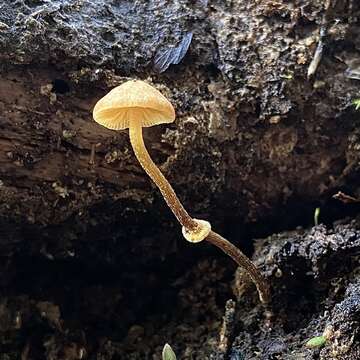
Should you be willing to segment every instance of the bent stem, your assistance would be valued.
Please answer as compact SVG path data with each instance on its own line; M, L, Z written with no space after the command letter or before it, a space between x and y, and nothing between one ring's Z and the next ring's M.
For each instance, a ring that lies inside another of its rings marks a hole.
M243 254L238 248L220 235L213 231L212 230L205 239L206 240L219 248L233 259L237 264L245 269L254 283L256 285L260 300L263 303L268 303L270 299L269 287L264 278L257 267L252 263L250 259Z
M166 179L154 162L152 160L145 146L142 134L142 127L140 123L136 121L132 121L129 128L130 141L136 157L143 168L160 190L166 202L181 225L190 231L198 231L199 226L197 222L193 220L182 205L169 182Z
M135 121L130 123L129 131L131 144L135 154L139 162L145 171L155 183L161 192L165 200L177 219L183 227L191 232L197 233L201 232L201 228L198 222L191 218L180 202L172 187L156 165L152 160L145 146L142 134L142 125ZM214 231L210 231L209 235L205 239L222 250L234 260L238 265L243 267L248 273L257 288L261 302L266 304L269 300L269 289L268 285L258 269L238 248Z

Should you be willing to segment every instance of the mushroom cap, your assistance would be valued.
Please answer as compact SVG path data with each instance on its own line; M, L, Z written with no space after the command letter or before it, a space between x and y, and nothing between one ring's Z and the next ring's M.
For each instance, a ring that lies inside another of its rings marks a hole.
M120 130L128 128L131 122L139 122L142 127L148 127L159 124L166 123L172 123L175 119L175 111L172 105L158 90L146 83L140 80L130 80L113 89L96 103L93 112L93 117L96 122L109 129L116 130Z

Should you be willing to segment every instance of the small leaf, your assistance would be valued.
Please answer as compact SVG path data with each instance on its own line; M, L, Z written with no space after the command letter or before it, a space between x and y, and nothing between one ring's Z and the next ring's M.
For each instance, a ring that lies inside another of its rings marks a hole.
M165 344L165 345L162 352L162 360L176 360L176 356L174 352L169 344Z
M316 336L318 337L314 337L308 341L307 340L306 347L311 348L318 348L324 346L326 342L326 338L323 336Z
M360 108L360 98L358 99L354 99L353 102L354 107L355 105L355 110L359 110Z

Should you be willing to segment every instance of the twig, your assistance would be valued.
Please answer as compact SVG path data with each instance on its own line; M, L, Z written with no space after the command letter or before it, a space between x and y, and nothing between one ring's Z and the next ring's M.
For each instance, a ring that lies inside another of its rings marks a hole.
M332 0L326 0L325 3L324 7L325 9L325 13L322 19L322 20L319 32L319 39L316 50L315 51L314 56L309 66L307 74L307 78L310 79L316 72L322 58L323 54L326 44L326 38L328 27L330 15L331 4Z
M344 193L340 191L339 192L333 195L333 198L338 200L346 204L355 203L359 203L360 201L360 199L353 197Z

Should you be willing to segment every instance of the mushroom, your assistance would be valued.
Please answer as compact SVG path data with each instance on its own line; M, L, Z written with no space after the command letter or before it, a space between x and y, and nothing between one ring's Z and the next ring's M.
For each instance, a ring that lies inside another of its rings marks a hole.
M175 110L171 104L158 90L144 82L139 80L131 80L113 89L105 96L97 102L94 108L93 113L94 120L108 129L117 130L121 130L129 128L130 141L135 154L139 162L145 171L154 182L161 192L165 200L177 219L183 227L183 235L188 241L195 242L201 241L207 236L210 231L211 227L207 221L194 219L189 215L182 205L172 187L156 165L152 160L145 146L142 133L142 128L165 123L172 123L175 119Z
M175 119L175 111L170 102L155 88L140 80L130 80L116 87L96 103L93 112L94 121L109 129L116 130L129 129L130 141L135 154L142 167L154 182L161 192L165 200L179 222L182 226L182 233L186 240L196 243L205 239L216 246L220 248L240 265L245 268L256 285L262 302L269 301L268 286L260 272L252 262L236 247L211 229L210 223L206 221L192 218L187 212L181 203L172 187L151 158L145 146L142 134L142 128L165 123L172 123Z

